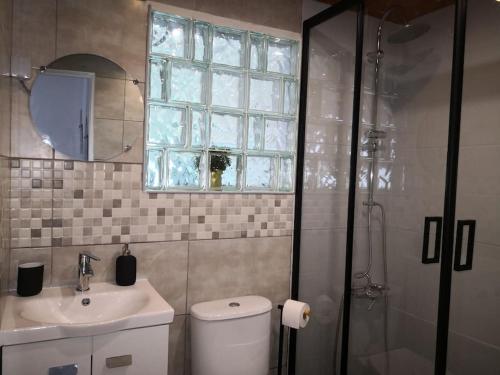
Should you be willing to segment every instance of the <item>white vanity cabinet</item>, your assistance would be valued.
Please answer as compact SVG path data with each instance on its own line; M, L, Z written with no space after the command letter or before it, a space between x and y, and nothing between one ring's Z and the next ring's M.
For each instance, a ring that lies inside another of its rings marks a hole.
M167 375L168 359L168 347L169 325L164 325L126 330L97 336L72 338L6 346L2 347L2 375Z

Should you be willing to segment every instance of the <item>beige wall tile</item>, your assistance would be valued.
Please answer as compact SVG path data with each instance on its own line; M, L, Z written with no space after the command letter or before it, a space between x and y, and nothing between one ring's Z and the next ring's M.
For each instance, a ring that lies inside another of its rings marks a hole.
M190 223L190 239L195 240L252 237L287 236L292 235L292 227L294 195L290 194L191 194Z
M159 293L174 309L176 314L184 314L186 309L187 268L188 260L188 245L187 241L177 241L175 242L167 242L149 243L131 244L130 248L133 254L137 257L138 267L138 277L147 278Z
M141 81L145 81L146 42L147 28L147 7L146 3L133 0L110 0L106 1L92 0L83 2L75 0L59 0L58 5L58 16L57 55L62 56L74 53L93 53L110 59L125 69L130 76Z
M184 374L187 375L191 375L191 315L187 315L186 320L186 342L185 349L184 368Z
M10 61L12 38L12 9L13 7L12 0L1 0L0 3L0 74L6 73L10 72Z
M186 344L186 325L188 316L184 315L179 315L174 317L174 322L170 325L169 338L168 368L168 375L184 375L185 346Z
M0 155L6 156L10 156L10 140L11 106L10 96L11 92L11 84L12 80L8 78L2 77L0 79Z
M92 265L95 274L90 282L115 281L115 259L121 252L121 244L114 245L88 246L79 246L53 247L52 286L68 286L77 285L78 277L78 256L80 252L90 252L102 259L99 261L92 261Z
M51 258L52 256L51 248L34 248L12 249L10 255L9 289L17 289L17 268L19 264L31 262L40 262L44 264L44 287L49 286L51 282Z
M241 16L242 19L255 23L296 32L301 32L302 28L302 0L280 0L271 2L264 0L258 0L254 1L245 1L241 4L244 12ZM203 0L197 0L198 3L203 3ZM212 3L218 3L218 1L216 0ZM234 7L234 2L230 5ZM239 9L239 7L234 8Z
M196 0L159 0L156 2L161 3L162 3L173 6L177 6L182 7L188 9L194 9Z
M253 294L261 295L268 298L274 303L282 303L289 295L291 237L269 237L265 238L237 239L198 241L191 241L189 253L188 309L193 303L229 297Z
M195 5L194 9L200 11L210 13L219 16L237 19L262 25L293 31L300 32L301 28L301 21L302 1L298 0L278 0L271 2L262 0L252 1L216 0L194 0ZM163 1L173 5L170 1ZM178 6L187 7L182 4Z
M8 283L10 263L10 220L10 201L9 197L10 185L10 161L7 157L0 156L0 274L0 290L6 290L8 287Z
M174 309L176 314L184 314L186 303L187 273L187 241L179 241L178 242L144 243L130 245L131 252L137 259L137 278L147 278L160 295L167 300ZM57 247L53 248L53 271L52 284L56 286L77 284L78 276L78 256L80 252L88 251L101 258L101 261L93 261L92 263L95 275L90 282L115 282L116 268L116 259L122 252L122 244L79 246Z
M56 37L56 0L39 0L35 2L31 0L14 0L13 28L13 56L17 56L30 58L31 62L31 66L36 66L47 65L55 59ZM13 66L13 72L19 67Z

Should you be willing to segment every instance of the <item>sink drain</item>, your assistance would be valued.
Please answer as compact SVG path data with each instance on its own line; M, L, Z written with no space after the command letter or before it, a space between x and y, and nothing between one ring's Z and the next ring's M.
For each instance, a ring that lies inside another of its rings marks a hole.
M81 302L83 306L87 306L89 305L91 301L90 298L83 298Z

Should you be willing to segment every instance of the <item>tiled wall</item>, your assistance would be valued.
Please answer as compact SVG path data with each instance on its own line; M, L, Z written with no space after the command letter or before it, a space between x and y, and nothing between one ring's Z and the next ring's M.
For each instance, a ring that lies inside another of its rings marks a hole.
M194 303L210 299L249 294L259 294L270 298L274 305L282 302L289 294L291 243L294 195L275 194L149 194L142 191L141 178L142 164L90 163L62 160L22 159L12 158L10 162L11 188L10 208L11 238L11 255L8 288L16 288L17 264L29 261L39 261L45 264L45 286L75 285L77 277L77 261L79 251L91 251L103 259L94 266L96 276L92 281L114 281L114 262L124 243L131 243L131 251L138 257L139 277L147 277L164 298L172 304L176 312L171 350L171 374L184 374L185 325L190 306ZM276 367L275 354L270 367ZM278 329L275 315L274 332Z
M169 375L189 374L189 308L194 303L209 299L248 294L258 294L268 297L276 306L289 296L293 195L253 194L147 194L142 191L142 152L128 153L117 162L81 162L69 160L40 140L29 115L28 95L16 83L12 87L12 108L8 111L12 118L10 141L11 146L10 170L3 169L11 179L9 203L11 260L3 259L9 281L3 287L16 288L17 263L36 260L45 263L45 285L74 285L77 277L77 256L80 251L91 251L102 258L94 264L95 276L92 281L114 281L115 259L124 243L131 243L130 248L138 260L138 277L147 277L154 286L174 307L176 314L170 335ZM34 67L47 64L59 57L74 53L92 53L108 58L123 67L133 77L144 83L146 66L147 3L135 0L94 0L82 2L71 0L16 0L13 4L13 56L28 57ZM252 11L258 3L242 1L223 6L217 1L205 1L201 4L173 0L161 2L249 21L258 21L290 30L299 30L300 20L300 1L287 2L286 13L281 1L266 6L268 17ZM270 367L275 368L277 363L276 344L279 314L273 309L273 352ZM142 138L137 144L142 148Z
M279 237L241 238L231 239L134 243L129 247L138 260L138 278L146 277L156 289L175 309L175 317L170 337L169 360L169 375L189 374L189 310L192 304L203 301L240 295L257 294L269 298L273 303L273 336L270 368L277 368L277 339L279 318L276 305L283 302L289 294L291 236ZM39 261L45 264L45 285L76 285L78 252L90 251L101 258L101 262L93 262L95 276L90 282L114 281L115 273L115 259L121 252L122 244L73 246L13 249L11 253L11 268L9 286L14 288L17 263L29 261Z
M274 0L271 2L264 0L257 0L249 1L241 0L233 1L209 0L157 0L156 2L190 9L215 15L273 27L297 32L301 32L302 23L301 14L302 0Z
M170 241L212 239L288 236L292 234L293 194L224 194L143 193L142 188L142 164L132 164L30 159L11 159L11 247L16 248Z
M10 60L12 40L12 0L1 0L0 3L0 290L6 286L6 282L8 275L9 244L10 240L9 227L9 192L10 188L9 171L10 141L11 98L11 89L12 79L7 76L10 72Z
M3 156L0 156L0 288L3 289L6 287L8 275L9 261L10 238L9 207L10 202L9 197L10 184L9 173L9 159Z

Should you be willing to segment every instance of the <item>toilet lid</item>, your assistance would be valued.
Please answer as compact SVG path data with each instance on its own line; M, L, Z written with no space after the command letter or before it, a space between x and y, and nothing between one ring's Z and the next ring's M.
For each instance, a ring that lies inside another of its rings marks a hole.
M233 319L257 315L268 312L272 309L272 304L267 298L259 296L241 296L243 297L238 297L199 303L192 306L191 311L192 316L201 320L222 320Z

